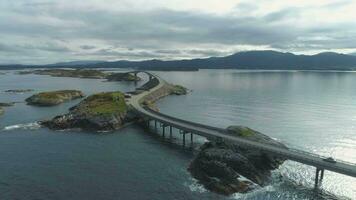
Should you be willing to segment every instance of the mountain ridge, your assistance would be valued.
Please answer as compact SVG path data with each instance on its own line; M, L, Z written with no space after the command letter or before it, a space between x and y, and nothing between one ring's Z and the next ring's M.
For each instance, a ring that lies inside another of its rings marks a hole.
M119 61L76 61L46 65L12 65L7 68L28 68L30 67L37 68L41 67L46 68L61 67L84 68L133 68L145 70L183 70L206 69L254 69L277 70L356 70L356 56L332 52L324 52L313 55L298 55L288 52L282 52L270 50L265 50L261 51L245 51L234 53L234 54L222 57L216 57L174 60L161 60L155 59L139 61L117 60ZM4 68L9 65L2 65L0 69Z

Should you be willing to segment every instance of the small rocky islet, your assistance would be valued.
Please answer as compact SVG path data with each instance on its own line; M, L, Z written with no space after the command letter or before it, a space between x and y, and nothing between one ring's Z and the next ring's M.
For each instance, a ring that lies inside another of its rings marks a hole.
M83 100L77 105L69 109L69 112L66 114L57 116L50 120L42 121L41 124L49 128L54 130L58 130L78 128L85 130L102 131L109 131L116 130L122 127L126 121L130 121L127 114L128 108L125 102L125 98L123 93L119 92L105 92L92 95Z
M214 192L225 195L230 195L234 193L244 193L254 189L257 186L263 186L270 180L271 170L277 169L285 160L258 150L250 149L245 148L231 142L225 141L209 141L202 146L199 153L189 166L188 170L194 178L195 178L207 189ZM261 133L247 127L239 126L231 126L226 129L228 133L237 137L241 137L253 141L257 141L261 143L287 148L284 144L280 143Z
M3 115L5 111L3 107L9 107L14 105L16 103L10 102L11 103L6 103L0 102L0 115Z
M67 101L68 101L84 97L84 95L81 91L75 90L59 90L57 91L43 92L36 94L35 94L24 100L26 101L28 105L41 106L53 106L58 105Z

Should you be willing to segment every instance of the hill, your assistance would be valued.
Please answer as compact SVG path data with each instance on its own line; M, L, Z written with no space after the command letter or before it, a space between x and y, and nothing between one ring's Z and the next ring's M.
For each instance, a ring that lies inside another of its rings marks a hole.
M290 53L286 53L275 51L246 51L223 57L214 57L198 59L174 60L166 61L160 60L130 61L124 60L109 62L101 61L88 62L80 63L82 62L66 63L60 63L52 65L32 66L15 65L11 66L0 66L0 69L14 69L30 67L51 67L94 68L133 68L145 70L186 70L209 69L223 69L227 68L232 69L253 69L276 70L356 70L356 56L336 53L332 52L326 52L314 55L298 55Z

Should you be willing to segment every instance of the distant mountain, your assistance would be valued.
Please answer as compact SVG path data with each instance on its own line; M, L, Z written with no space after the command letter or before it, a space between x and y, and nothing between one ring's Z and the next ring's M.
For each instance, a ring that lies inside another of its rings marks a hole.
M163 69L178 68L219 69L223 68L246 69L255 69L292 70L356 70L356 57L350 55L327 52L314 55L297 55L290 53L285 53L274 51L247 51L245 52L241 52L225 57L215 57L200 59L180 60L166 61L158 60L136 61L121 61L101 63L91 65L94 67L131 67L143 69Z
M314 55L297 55L290 53L286 53L274 51L246 51L223 57L215 57L198 59L176 60L166 61L158 60L132 61L127 61L125 60L109 62L95 61L82 61L63 63L58 63L53 65L35 66L38 67L59 67L88 68L131 68L155 70L184 70L207 69L222 69L226 68L233 69L254 69L277 70L356 70L356 56L349 55L330 52L326 52Z

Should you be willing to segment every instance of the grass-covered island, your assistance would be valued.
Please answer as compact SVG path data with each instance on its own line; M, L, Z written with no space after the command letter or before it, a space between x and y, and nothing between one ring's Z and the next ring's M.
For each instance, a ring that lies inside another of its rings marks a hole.
M112 73L108 75L107 74L106 79L109 81L140 81L141 79L141 78L130 73Z
M99 70L83 69L41 69L43 70L24 71L18 73L21 74L30 74L45 75L49 75L55 77L67 77L82 78L86 78L101 79L106 77L108 75L107 74Z
M0 115L3 115L4 114L4 110L1 106L0 108Z
M57 91L43 92L33 95L25 100L26 101L28 105L43 106L54 106L70 100L76 99L84 97L84 95L81 91L75 90L61 90Z
M244 193L253 189L258 185L263 186L269 181L271 170L277 169L285 160L282 159L257 150L244 148L231 142L223 141L211 141L204 144L201 148L200 152L190 165L188 169L194 178L195 178L208 189L221 194L228 195L235 193ZM249 128L240 126L231 126L227 128L228 133L237 137L242 137L249 140L256 141L267 144L286 148L284 144L278 142L263 134ZM241 175L248 179L241 178Z
M22 71L18 73L23 75L27 74L46 75L49 75L55 77L66 77L79 78L100 79L106 79L109 81L140 81L141 79L142 78L133 75L132 73L122 72L115 73L111 72L105 72L100 70L90 69L43 69L39 70L27 71Z
M69 109L69 112L66 114L54 117L52 120L42 121L41 124L51 129L60 130L78 128L85 130L96 131L109 131L116 130L122 127L125 122L129 121L127 113L128 113L128 108L126 104L124 94L120 92L105 92L92 95L88 97L82 101L77 105Z

